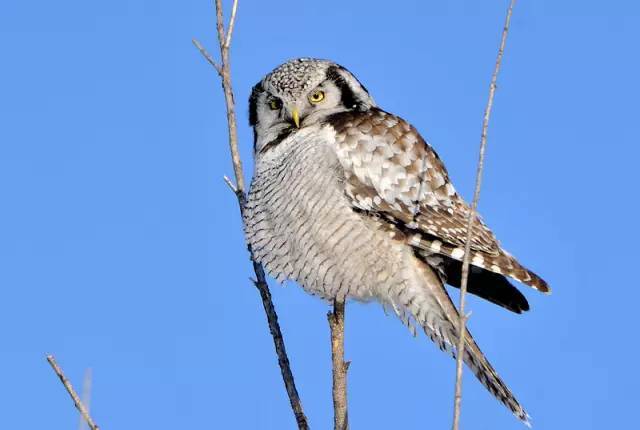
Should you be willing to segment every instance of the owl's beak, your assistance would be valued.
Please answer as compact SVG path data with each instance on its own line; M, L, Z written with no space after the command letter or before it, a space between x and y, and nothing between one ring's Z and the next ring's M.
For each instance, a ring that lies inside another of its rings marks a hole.
M299 112L296 106L291 109L291 113L293 121L297 128L300 128L300 125Z

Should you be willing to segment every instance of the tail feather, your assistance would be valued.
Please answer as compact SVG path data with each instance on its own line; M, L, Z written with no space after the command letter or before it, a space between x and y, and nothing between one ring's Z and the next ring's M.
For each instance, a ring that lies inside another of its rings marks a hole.
M505 308L515 313L519 314L529 310L529 305L527 299L516 287L511 284L505 276L474 266L470 266L468 277L468 292ZM446 283L460 289L461 281L461 276L462 262L441 255L443 262L442 266L445 276Z
M442 350L456 357L456 345L459 338L458 322L459 314L436 273L427 265L420 261L420 286L407 287L397 294L392 307L410 328L412 322L403 317L406 311L410 314L415 324L422 327L426 335ZM467 330L465 336L464 362L470 369L481 383L518 418L529 427L529 416L486 358L472 337L471 333Z
M492 272L506 276L531 287L543 293L550 293L551 289L545 281L532 271L524 267L512 256L501 248L497 254L492 254L472 249L470 253L470 264ZM438 239L427 235L415 234L409 238L409 244L421 250L443 255L458 261L462 261L464 256L464 249L455 245L445 243Z

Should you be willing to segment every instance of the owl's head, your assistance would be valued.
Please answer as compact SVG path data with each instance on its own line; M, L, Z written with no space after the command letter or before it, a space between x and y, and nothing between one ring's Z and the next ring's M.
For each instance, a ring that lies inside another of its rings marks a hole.
M249 101L249 116L250 124L254 129L254 148L258 154L264 148L280 141L298 129L319 123L335 113L356 110L365 111L376 105L363 85L357 80L353 74L343 67L330 61L310 58L301 58L286 62L275 69L254 86Z

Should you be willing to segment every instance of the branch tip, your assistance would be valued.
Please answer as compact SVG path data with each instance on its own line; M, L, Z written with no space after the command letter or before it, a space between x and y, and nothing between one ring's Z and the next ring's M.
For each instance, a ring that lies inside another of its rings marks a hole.
M222 66L218 65L213 58L208 52L200 43L197 39L193 38L192 42L209 64L212 65L218 74L218 75L222 76L223 71Z
M232 181L228 176L224 175L223 178L223 179L232 192L237 195L238 191L237 187L234 185Z
M232 7L232 11L227 31L224 46L223 46L225 49L229 49L231 42L231 38L233 33L236 15L237 8L238 4L238 0L234 0L233 6Z
M99 430L99 427L95 423L89 414L89 411L80 399L73 387L56 361L53 355L49 354L45 357L65 388L72 399L76 408L89 426L91 430Z

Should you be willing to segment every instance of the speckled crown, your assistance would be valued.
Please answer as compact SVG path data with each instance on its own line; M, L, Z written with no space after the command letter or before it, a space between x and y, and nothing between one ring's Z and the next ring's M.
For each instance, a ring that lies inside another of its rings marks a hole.
M281 65L276 68L264 78L264 84L271 87L279 93L292 98L295 98L323 79L328 68L333 63L327 60L308 58L297 58L289 61Z

